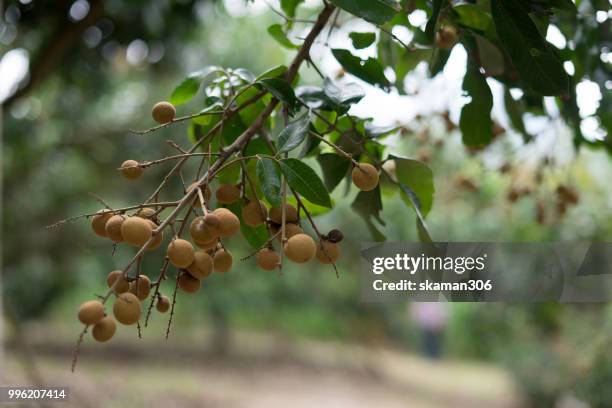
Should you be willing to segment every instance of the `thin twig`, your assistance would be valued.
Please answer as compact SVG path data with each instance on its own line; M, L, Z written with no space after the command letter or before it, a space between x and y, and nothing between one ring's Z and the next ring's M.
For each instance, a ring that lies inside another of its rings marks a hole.
M174 119L170 122L158 125L148 129L140 131L138 130L128 130L132 133L141 135L153 132L180 122L203 116L223 114L225 111L207 111L205 112L200 112L181 117Z

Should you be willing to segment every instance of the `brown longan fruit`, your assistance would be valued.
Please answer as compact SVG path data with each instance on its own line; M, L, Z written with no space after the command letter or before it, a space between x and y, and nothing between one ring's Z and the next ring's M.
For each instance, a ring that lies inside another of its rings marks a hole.
M219 242L219 238L213 238L212 240L208 241L196 241L194 240L195 245L204 250L210 250L216 248Z
M222 204L231 204L237 201L240 197L240 190L238 186L233 184L223 184L217 189L216 194L217 201Z
M130 325L134 324L139 320L141 312L141 303L137 296L130 292L126 292L118 295L113 307L113 312L116 320L125 325Z
M119 270L115 270L110 272L107 278L107 284L110 289L118 278L119 282L114 286L114 292L119 293L123 293L129 291L129 283L123 275L123 271Z
M110 316L105 316L99 321L94 325L92 332L92 336L96 341L101 342L105 342L111 339L114 335L116 331L116 324L114 319Z
M81 322L86 325L91 325L96 323L101 320L104 316L104 305L100 301L96 300L92 300L84 303L80 306L78 313L78 317Z
M297 234L290 238L284 245L284 254L292 261L298 263L305 263L314 257L316 253L316 245L313 239L309 235L301 233L302 234Z
M353 182L357 188L363 191L370 191L376 188L379 182L379 178L378 171L373 165L366 163L360 163L359 165L354 167L351 174Z
M242 218L245 224L252 227L256 227L265 223L267 216L268 212L267 208L263 202L259 200L252 200L242 208Z
M106 234L108 238L115 242L123 242L123 237L121 233L121 226L126 218L122 215L112 215L108 220L105 225Z
M218 237L218 233L217 228L207 225L205 221L205 217L196 217L192 222L190 226L190 234L194 242L209 242L213 240ZM219 219L219 217L215 215L216 218Z
M153 251L160 247L163 241L163 230L156 233L158 234L153 235L153 239L146 249L148 251ZM153 221L149 219L145 220L148 222L151 227L152 231L156 229L157 229L158 225L153 222Z
M294 222L298 222L298 213L297 208L290 204L285 204L285 221L288 223ZM282 224L282 208L271 208L270 211L269 216L272 221L277 224Z
M165 124L170 122L174 119L176 114L176 109L171 103L164 101L155 104L152 109L152 116L155 121L161 124Z
M151 219L156 216L157 212L157 210L153 208L149 207L146 207L139 209L135 215L139 216L139 217L147 219Z
M139 300L143 300L147 298L150 292L151 286L151 282L149 278L145 275L140 275L136 281L132 281L129 286L129 291L137 296Z
M142 246L151 238L152 232L152 228L149 221L134 215L133 217L129 217L121 224L121 234L125 242L138 247Z
M188 293L195 293L200 290L201 284L200 280L195 278L188 273L181 273L179 277L178 284L181 289Z
M273 270L277 268L281 261L280 256L277 252L272 249L268 248L263 248L257 253L256 257L258 265L263 269L267 271Z
M456 43L458 38L457 29L453 26L442 26L437 32L435 38L435 43L437 48L445 49L449 49L453 47Z
M296 234L303 233L303 229L297 224L293 223L285 223L285 238L290 238ZM278 242L282 240L282 234L278 233L281 228L281 226L276 224L272 224L271 229L272 234L278 234L276 238L277 238Z
M171 264L178 268L186 268L192 264L194 260L194 249L191 243L183 239L174 239L169 245L167 251L167 255L169 259Z
M219 225L220 221L218 216L212 213L208 213L203 217L204 219L204 223L209 227L216 227Z
M127 160L122 163L121 168L121 172L124 177L129 180L135 180L139 178L143 174L144 170L142 167L140 167L138 162L134 160Z
M170 301L168 297L164 295L163 295L159 297L156 303L156 309L161 313L165 313L169 310L170 306Z
M320 263L325 264L332 264L336 262L340 256L340 248L338 244L323 239L317 247L316 257Z
M194 278L198 279L202 279L208 276L212 273L213 267L213 260L211 256L207 253L203 251L196 251L194 254L194 260L192 264L186 269Z
M230 271L232 266L233 260L232 256L230 252L224 249L220 249L214 253L213 261L214 271L221 273L225 273Z
M215 229L218 233L219 236L225 237L233 235L240 229L240 222L237 216L229 210L225 208L216 208L213 212L219 219L219 225Z
M106 209L102 209L97 212L91 219L91 225L92 229L98 236L106 238L107 234L105 227L107 222L113 215L112 211Z

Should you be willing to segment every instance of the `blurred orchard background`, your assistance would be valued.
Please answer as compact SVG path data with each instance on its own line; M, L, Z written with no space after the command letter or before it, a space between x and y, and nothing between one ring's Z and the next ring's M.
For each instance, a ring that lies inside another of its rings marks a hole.
M370 236L366 225L350 208L351 199L334 195L336 210L317 218L322 230L338 228L346 235L338 280L332 268L313 264L286 267L282 275L257 270L253 261L242 262L229 275L212 277L198 295L179 294L170 340L164 339L167 316L157 314L139 341L134 327L119 327L117 337L107 344L94 344L89 335L82 347L77 372L70 374L70 363L80 325L75 314L79 303L105 291L105 276L131 255L124 249L111 257L111 245L93 235L85 219L50 231L45 226L72 215L96 211L100 205L89 193L94 192L117 207L139 202L158 184L167 167L154 167L138 183L129 183L114 170L126 159L151 160L171 154L166 138L186 147L189 142L181 124L149 135L132 135L127 130L151 127L150 107L167 96L187 73L207 65L243 67L255 73L289 61L292 53L279 46L265 29L281 20L278 2L232 0L218 1L21 0L3 2L0 32L0 99L2 103L2 353L0 357L0 385L46 384L71 386L71 407L185 406L264 407L290 406L387 407L612 407L612 308L607 304L451 304L439 360L424 356L421 332L406 304L368 304L360 301L359 248ZM404 81L406 95L388 94L362 82L367 96L351 111L381 126L399 126L403 129L387 141L398 155L425 160L434 171L436 194L428 225L436 241L501 241L610 240L612 236L612 164L606 150L573 149L571 132L551 98L545 98L544 112L525 116L526 131L536 138L526 145L499 106L504 97L500 85L489 79L494 96L494 119L504 131L488 149L468 153L455 126L465 101L461 88L467 55L462 46L455 46L444 70L431 79L423 62ZM599 83L583 80L576 87L582 131L587 138L601 138L608 131L591 117L612 89L612 77ZM348 32L358 26L372 30L369 24L342 12L329 39L322 35L312 54L325 74L335 79L345 75L329 52L329 44L351 48ZM389 240L417 240L413 213L399 200L388 200L382 212L387 224L382 230ZM610 34L610 2L604 1L580 10ZM561 184L577 192L577 204L560 208L555 189ZM594 44L610 73L612 39ZM546 37L557 48L566 48L568 40L553 26ZM299 17L312 18L321 2L312 0L299 7ZM320 84L315 71L305 67L301 72L302 83ZM408 17L414 26L424 26L427 16L419 9ZM156 273L160 260L145 258L144 270ZM198 101L179 108L179 115L195 111ZM250 253L245 243L242 248L237 257Z

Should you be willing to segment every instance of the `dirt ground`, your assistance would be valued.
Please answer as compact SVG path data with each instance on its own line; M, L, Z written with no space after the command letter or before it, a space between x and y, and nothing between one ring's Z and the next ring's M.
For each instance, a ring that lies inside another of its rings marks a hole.
M507 375L495 367L446 361L441 362L431 361L409 354L385 349L341 344L297 341L245 333L234 336L229 354L221 356L205 347L197 347L197 340L181 336L168 342L122 338L103 346L85 343L81 351L76 373L69 372L73 345L44 330L36 330L31 336L31 351L38 373L46 384L70 387L70 401L46 406L85 407L214 407L234 408L319 407L460 408L465 407L512 408L522 406ZM0 385L22 385L30 383L18 348L13 344L6 348L0 367Z

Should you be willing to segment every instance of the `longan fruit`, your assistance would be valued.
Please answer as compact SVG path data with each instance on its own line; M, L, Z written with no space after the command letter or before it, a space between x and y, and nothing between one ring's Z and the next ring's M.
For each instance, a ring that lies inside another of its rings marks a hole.
M134 160L127 160L122 163L121 168L121 172L124 177L129 180L135 180L139 178L143 174L144 170L142 167L140 167L138 162Z
M217 201L222 204L231 204L237 201L240 197L240 190L238 186L233 184L223 184L217 189L216 194Z
M320 263L325 264L332 264L336 262L340 256L340 248L338 244L323 239L317 247L316 257Z
M153 208L149 207L145 207L140 209L139 209L135 215L146 219L151 219L156 216L157 210Z
M240 230L240 221L238 217L229 210L225 208L216 208L213 212L219 219L219 225L215 229L218 233L219 236L225 237L233 235Z
M303 233L303 229L297 224L293 223L285 223L285 238L290 238L296 234ZM281 226L276 224L272 224L271 231L273 234L277 234L280 230ZM282 241L282 234L279 233L276 238L277 240Z
M263 248L257 253L256 257L258 265L263 269L267 271L273 270L277 268L281 261L280 256L277 252L272 249L268 248Z
M119 282L114 286L114 292L119 293L123 293L129 291L129 283L123 275L123 271L119 270L115 270L110 272L107 278L107 284L110 289L118 278Z
M298 213L297 208L290 204L285 204L285 220L287 223L296 222L298 221ZM282 224L282 208L271 208L270 211L269 216L272 221L277 224Z
M292 261L298 263L305 263L314 257L316 253L316 245L313 239L309 235L301 233L302 234L297 234L290 238L284 245L284 254Z
M152 232L152 228L149 221L134 215L133 217L129 217L121 224L121 234L125 242L138 247L142 246L150 239Z
M168 297L164 295L163 295L158 298L158 299L156 303L156 309L161 313L165 313L169 310L170 306L170 301Z
M149 278L145 275L140 275L137 281L130 282L129 288L129 292L135 294L139 300L143 300L147 298L150 292L151 286L151 282Z
M146 249L148 251L153 251L160 247L163 241L163 231L159 231L158 233L153 236L153 239ZM154 230L159 226L153 222L153 221L149 219L145 220L148 222L151 227L152 230Z
M204 223L209 227L216 227L219 225L220 221L218 216L212 213L208 213L203 217L204 219Z
M212 273L213 267L213 260L211 256L207 253L203 251L196 251L194 254L194 260L192 264L186 269L194 278L198 279L202 279L208 276Z
M126 292L118 295L113 307L113 313L117 321L125 325L130 325L134 324L139 320L141 312L141 303L137 296L130 292Z
M78 318L83 324L87 325L91 325L96 323L101 320L104 316L104 305L100 301L96 300L92 300L84 303L80 306L78 313Z
M126 218L122 215L112 215L108 220L105 225L106 234L108 238L115 242L123 242L123 237L121 233L121 226Z
M204 250L208 250L216 248L219 242L219 238L213 238L212 240L208 241L198 241L194 240L195 245Z
M205 217L196 217L192 222L190 226L190 234L193 240L199 242L209 242L213 240L218 237L218 232L216 227L212 227L206 224ZM219 217L215 215L216 218L219 219Z
M97 212L91 219L91 225L92 229L98 236L106 238L107 234L105 227L107 222L113 215L112 211L106 209L102 209Z
M252 227L256 227L263 224L266 220L268 212L267 208L263 202L259 200L254 200L245 205L242 209L242 218L245 224Z
M232 256L230 252L224 249L220 249L215 252L213 259L214 271L221 273L225 273L230 271L232 266L233 260Z
M188 293L196 293L200 289L201 285L200 280L195 278L188 273L181 273L179 277L178 284L180 288L184 291Z
M92 332L92 336L96 341L101 342L105 342L111 339L114 335L116 331L116 324L114 319L110 316L105 316L99 321L94 325Z
M155 104L152 109L152 116L155 121L161 124L165 124L170 122L174 119L176 114L176 109L171 103L164 101Z
M171 241L168 247L167 251L167 255L169 259L171 264L178 268L186 268L192 264L194 260L194 249L191 243L183 239L176 239Z
M370 191L376 188L379 182L379 178L378 171L373 165L366 163L360 163L359 165L354 167L351 174L353 182L357 188L363 191Z
M450 49L456 44L458 37L456 28L453 26L442 26L437 32L435 38L436 47L443 49Z

